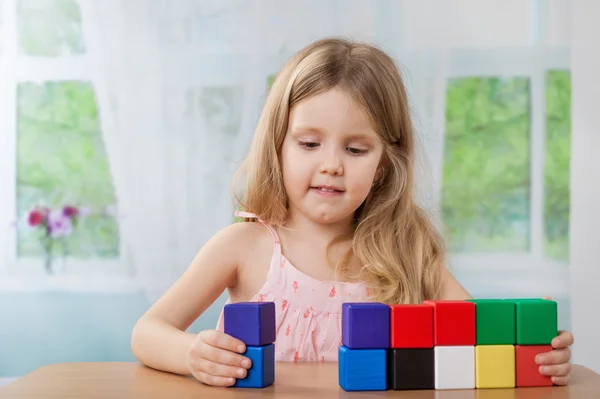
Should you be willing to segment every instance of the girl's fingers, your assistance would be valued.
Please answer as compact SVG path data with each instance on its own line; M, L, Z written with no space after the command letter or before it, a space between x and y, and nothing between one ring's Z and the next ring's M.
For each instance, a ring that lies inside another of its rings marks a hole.
M247 375L247 370L243 368L239 367L234 367L213 362L209 360L200 358L194 360L193 365L194 369L201 372L215 376L222 377L239 378L243 378Z
M206 344L204 344L202 348L202 357L213 362L225 365L234 366L240 367L248 369L251 365L251 361L246 357L236 353Z
M574 341L574 337L571 332L567 331L559 331L559 335L552 340L552 346L555 348L565 348L570 346L573 345Z
M550 365L540 366L539 371L542 375L562 377L569 375L572 367L570 363L562 363L564 364Z
M203 383L207 385L216 386L226 387L231 386L235 383L235 379L228 377L216 376L200 371L194 374L196 379Z
M199 335L204 343L208 344L208 345L228 350L233 352L244 353L246 349L244 343L240 340L222 332L214 330L203 330Z
M567 385L569 381L569 377L568 375L566 376L557 376L551 377L552 382L556 385Z
M570 362L571 356L571 349L567 347L563 349L555 349L549 352L544 353L539 355L536 359L537 364L542 365L547 365L567 363Z

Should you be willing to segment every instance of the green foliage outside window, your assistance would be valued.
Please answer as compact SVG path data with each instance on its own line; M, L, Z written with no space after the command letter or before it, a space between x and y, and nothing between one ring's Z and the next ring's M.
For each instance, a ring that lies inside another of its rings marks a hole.
M547 257L558 260L565 261L569 259L569 230L570 198L569 181L570 165L571 107L571 81L569 71L557 70L546 73L546 149L544 163L544 201L544 252Z
M442 214L451 252L458 253L526 252L530 250L531 215L530 190L531 184L530 167L530 139L531 105L529 79L520 77L498 78L469 77L452 80L448 83L446 117L446 128L442 192ZM570 76L568 71L549 71L546 75L546 125L544 155L544 256L564 262L568 259L570 127Z
M442 195L442 212L452 252L473 252L526 251L529 247L530 136L530 112L529 81L524 78L474 78L459 78L449 82L447 94L446 127Z
M69 256L78 257L116 257L119 253L119 236L118 225L112 210L116 202L115 195L99 123L98 109L92 85L87 82L69 82L63 81L40 84L25 82L18 85L17 184L17 213L22 218L32 208L41 204L52 208L67 205L89 207L90 214L80 220L76 229L64 242ZM19 256L40 256L43 250L33 232L27 229L20 229L17 242ZM58 252L64 250L57 247Z

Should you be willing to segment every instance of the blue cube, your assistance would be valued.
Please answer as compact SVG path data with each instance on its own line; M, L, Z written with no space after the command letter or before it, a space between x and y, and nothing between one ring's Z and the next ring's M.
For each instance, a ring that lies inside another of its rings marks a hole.
M346 391L378 391L387 389L387 349L351 349L344 346L340 346L338 352L338 371L339 385Z
M390 347L390 306L377 302L367 302L363 303L343 303L342 308L342 344L347 347L353 349L386 349Z
M275 306L274 302L242 302L238 303L228 304L224 307L224 333L239 339L248 346L260 346L269 344L275 342L276 337Z
M275 349L274 344L269 344L267 345L254 347L252 346L248 346L244 356L248 357L253 363L247 373L246 377L242 379L237 379L233 387L258 388L263 388L273 384L275 379Z

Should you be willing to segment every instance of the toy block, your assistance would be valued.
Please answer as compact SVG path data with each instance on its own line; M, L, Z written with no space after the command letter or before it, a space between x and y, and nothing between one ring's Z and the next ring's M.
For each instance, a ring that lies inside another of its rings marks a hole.
M434 364L435 390L456 389L475 389L475 346L434 346Z
M372 391L387 390L387 349L351 349L341 345L338 350L338 373L339 385L346 391Z
M515 306L514 302L497 299L474 299L469 301L475 302L476 314L476 345L515 345Z
M248 357L252 362L252 366L248 369L246 377L242 379L237 379L233 387L258 388L263 388L273 384L275 379L275 349L273 343L262 346L247 346L244 356Z
M433 307L428 305L390 305L390 312L391 338L391 348L433 348Z
M476 367L475 376L476 388L515 388L515 349L513 345L479 345L475 347L475 361Z
M551 344L552 339L558 335L557 308L557 304L555 301L543 299L515 299L510 301L515 302L516 338L516 344L523 345L547 345Z
M342 306L342 344L348 348L353 349L384 349L389 348L390 342L390 308L387 304L372 302L367 302L363 303L344 303Z
M263 346L275 342L276 336L275 307L274 302L242 302L238 303L228 304L224 306L224 333L232 336L241 340L248 346Z
M432 346L431 348L412 348L392 349L389 351L388 366L388 388L395 390L408 390L431 389L435 389L434 370L434 350Z
M538 354L548 352L553 349L551 345L526 345L528 346L515 345L516 369L516 387L523 387L550 386L554 385L550 376L542 375L539 371L540 366L535 363L535 358Z
M423 302L433 307L434 346L475 346L475 303L469 301L455 300L428 301Z

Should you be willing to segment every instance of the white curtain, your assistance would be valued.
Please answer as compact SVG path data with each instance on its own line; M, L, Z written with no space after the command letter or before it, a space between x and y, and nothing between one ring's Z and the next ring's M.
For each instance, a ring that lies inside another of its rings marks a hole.
M103 134L118 199L119 212L122 216L120 227L123 253L131 274L136 275L149 289L151 281L164 279L173 261L170 245L173 224L169 220L169 205L176 206L177 196L169 194L169 179L166 160L176 146L176 135L162 126L165 116L163 108L160 53L155 33L143 7L132 2L90 2L82 3L83 25L96 88Z
M126 0L84 1L82 5L83 25L99 101L103 132L120 208L123 249L131 275L142 283L150 300L156 299L184 270L197 250L219 229L232 221L230 179L233 171L245 154L267 90L267 78L278 71L284 61L299 48L320 37L339 34L362 40L376 41L380 35L392 50L399 40L388 31L399 9L393 1L342 2L338 1L283 2L277 1L160 1L134 2ZM418 85L430 82L416 79Z

